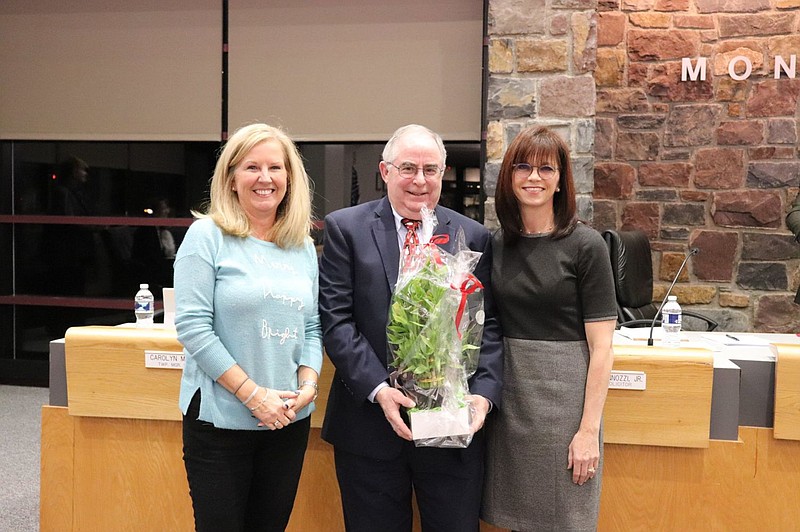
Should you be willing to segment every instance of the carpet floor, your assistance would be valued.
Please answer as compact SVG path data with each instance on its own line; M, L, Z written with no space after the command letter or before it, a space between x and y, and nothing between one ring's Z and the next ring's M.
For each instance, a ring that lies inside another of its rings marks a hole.
M45 388L0 385L0 530L11 532L35 532L39 530L40 448L41 426L41 406L49 403L49 390Z

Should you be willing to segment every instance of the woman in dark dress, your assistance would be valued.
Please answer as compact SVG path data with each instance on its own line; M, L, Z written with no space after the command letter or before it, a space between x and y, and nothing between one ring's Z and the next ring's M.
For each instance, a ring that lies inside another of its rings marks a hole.
M561 137L546 128L539 127L523 130L511 144L502 163L496 195L497 212L501 227L494 238L493 288L505 339L505 363L502 405L489 428L487 466L482 517L489 523L515 530L593 530L597 527L602 469L602 416L613 359L612 340L616 319L616 304L610 260L600 233L577 221L575 193L568 148Z

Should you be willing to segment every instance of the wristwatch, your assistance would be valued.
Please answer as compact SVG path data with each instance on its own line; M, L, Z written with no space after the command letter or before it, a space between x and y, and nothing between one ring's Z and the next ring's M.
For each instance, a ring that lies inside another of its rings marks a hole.
M312 386L314 389L314 395L312 399L313 402L317 399L319 391L318 383L316 381L308 380L304 380L299 384L298 388L302 388L304 386Z

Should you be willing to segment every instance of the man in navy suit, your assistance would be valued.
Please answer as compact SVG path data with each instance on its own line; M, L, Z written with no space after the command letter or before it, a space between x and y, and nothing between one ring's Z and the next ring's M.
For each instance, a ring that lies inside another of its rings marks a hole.
M321 436L333 445L346 527L349 532L409 532L412 528L412 490L416 497L424 531L479 531L479 513L483 476L483 422L493 407L499 407L502 372L502 348L500 328L495 316L490 287L491 239L488 230L477 222L439 205L446 154L441 137L423 126L411 125L399 128L385 146L380 171L387 188L387 198L336 211L326 217L324 245L320 263L319 302L326 352L336 368ZM414 407L413 401L387 383L389 378L386 327L391 297L398 276L400 253L407 231L400 219L419 219L422 206L433 209L439 223L433 234L449 234L449 243L441 247L451 252L458 229L463 229L469 249L484 252L474 274L483 282L486 315L478 369L469 381L474 438L467 449L415 447L400 407Z

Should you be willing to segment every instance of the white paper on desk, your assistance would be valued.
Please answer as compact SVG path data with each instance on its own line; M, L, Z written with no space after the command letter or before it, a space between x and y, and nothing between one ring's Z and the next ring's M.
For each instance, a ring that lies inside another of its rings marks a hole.
M707 334L703 335L703 339L710 341L719 345L730 346L767 346L771 345L769 341L763 338L757 336L745 334Z
M650 336L650 327L631 328L627 327L621 327L617 332L621 335L632 340L648 340ZM663 331L661 327L653 327L653 338L659 340L663 339Z

